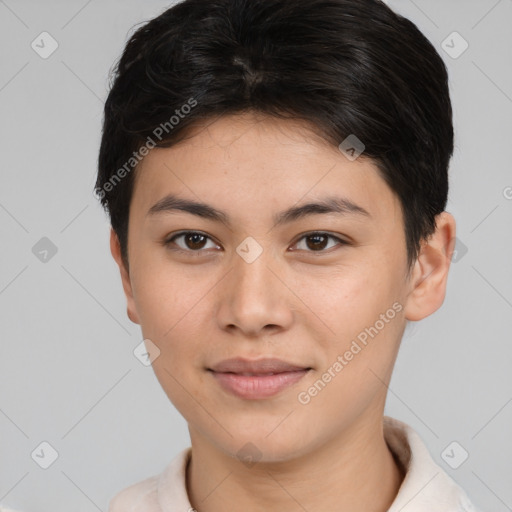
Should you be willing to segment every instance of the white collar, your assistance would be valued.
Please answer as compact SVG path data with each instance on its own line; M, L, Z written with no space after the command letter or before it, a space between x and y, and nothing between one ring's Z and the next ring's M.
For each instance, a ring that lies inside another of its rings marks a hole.
M465 493L447 474L442 468L435 463L419 435L408 425L398 420L384 416L384 435L389 448L405 469L406 473L398 493L388 512L430 512L434 510L438 512L477 512Z

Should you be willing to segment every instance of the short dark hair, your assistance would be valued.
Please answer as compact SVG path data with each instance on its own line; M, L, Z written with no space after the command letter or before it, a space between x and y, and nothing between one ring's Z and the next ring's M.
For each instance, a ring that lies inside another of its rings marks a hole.
M435 216L445 210L448 193L448 165L453 152L452 112L446 66L435 48L412 22L396 13L380 0L184 0L134 31L112 73L113 81L106 101L95 191L110 217L111 224L119 239L124 263L128 266L127 242L129 210L137 164L148 149L175 145L200 120L249 111L255 111L277 117L303 120L313 124L323 139L336 146L353 133L365 146L363 157L370 158L402 204L409 269L417 258L421 243L436 230Z

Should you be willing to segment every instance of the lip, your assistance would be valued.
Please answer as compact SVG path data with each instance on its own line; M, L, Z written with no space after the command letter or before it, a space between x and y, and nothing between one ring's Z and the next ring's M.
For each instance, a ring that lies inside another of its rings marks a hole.
M255 360L249 360L241 358L235 358L222 361L208 369L224 390L240 398L247 399L264 399L275 395L295 384L305 376L312 368L289 363L280 359L270 358Z
M310 367L293 364L277 358L264 358L256 360L251 360L239 357L235 358L227 359L216 364L209 369L215 372L226 373L235 373L239 374L244 373L263 374L288 372L306 369Z

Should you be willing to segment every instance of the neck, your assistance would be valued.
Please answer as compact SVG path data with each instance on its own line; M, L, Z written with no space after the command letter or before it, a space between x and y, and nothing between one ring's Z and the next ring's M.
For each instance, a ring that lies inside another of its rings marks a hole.
M197 512L222 512L236 504L236 508L248 512L293 510L344 510L374 512L386 512L395 499L404 476L402 469L398 465L384 440L382 416L375 421L370 421L366 418L335 438L322 443L305 456L282 462L261 462L249 467L220 451L191 427L192 457L187 468L187 490L191 504Z

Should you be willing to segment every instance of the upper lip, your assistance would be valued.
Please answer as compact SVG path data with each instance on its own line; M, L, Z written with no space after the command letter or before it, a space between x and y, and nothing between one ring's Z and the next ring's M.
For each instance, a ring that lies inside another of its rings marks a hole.
M304 366L300 366L275 358L266 358L255 360L250 360L238 357L236 358L226 359L207 369L221 373L253 373L257 374L274 373L278 373L310 369L310 367Z

